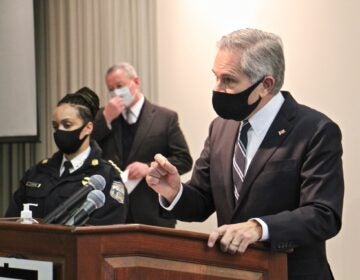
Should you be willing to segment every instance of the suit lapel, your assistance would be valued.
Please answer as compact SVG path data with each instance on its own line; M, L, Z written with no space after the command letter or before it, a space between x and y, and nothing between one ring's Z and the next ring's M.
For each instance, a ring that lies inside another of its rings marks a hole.
M145 99L145 100L140 117L138 120L138 126L130 152L128 158L127 162L132 162L132 159L141 146L149 131L154 120L155 116L155 111L152 105Z
M224 154L220 157L224 159L222 163L220 168L223 168L223 171L219 174L224 174L223 179L223 186L225 186L225 191L227 203L226 205L231 205L230 213L234 209L235 205L234 190L233 173L232 175L233 169L233 158L235 143L237 141L238 131L240 126L240 122L233 121L229 121L229 129L223 134L226 135L226 139L224 139L223 147L232 147L227 149L223 148Z
M293 126L291 119L295 117L296 111L296 101L291 97L289 93L284 92L285 101L281 109L274 120L253 159L249 167L245 178L244 183L240 192L240 197L234 212L235 213L243 201L254 182L256 178L258 178L266 163L281 145L287 136L290 132Z

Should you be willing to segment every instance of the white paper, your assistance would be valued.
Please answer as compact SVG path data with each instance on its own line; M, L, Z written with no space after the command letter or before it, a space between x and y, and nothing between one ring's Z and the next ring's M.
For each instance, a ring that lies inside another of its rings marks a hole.
M126 170L121 173L121 177L126 187L128 194L130 194L135 188L142 179L134 179L132 180L128 179L129 170Z

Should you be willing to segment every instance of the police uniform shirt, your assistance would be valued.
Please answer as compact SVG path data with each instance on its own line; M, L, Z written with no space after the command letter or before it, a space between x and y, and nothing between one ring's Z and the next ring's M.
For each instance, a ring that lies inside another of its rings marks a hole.
M88 157L91 151L90 145L88 148L78 155L71 160L70 159L71 164L71 168L69 170L70 175L72 173L78 169L83 165L85 161ZM64 154L63 157L60 169L60 173L59 175L61 176L65 170L64 162L68 161L65 156Z

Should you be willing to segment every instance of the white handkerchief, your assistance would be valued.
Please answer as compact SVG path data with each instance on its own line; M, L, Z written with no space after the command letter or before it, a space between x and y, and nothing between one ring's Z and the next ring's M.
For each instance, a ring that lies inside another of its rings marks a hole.
M129 170L126 170L121 173L121 177L126 186L126 188L129 195L135 188L141 180L141 177L140 179L136 179L132 180L128 179Z

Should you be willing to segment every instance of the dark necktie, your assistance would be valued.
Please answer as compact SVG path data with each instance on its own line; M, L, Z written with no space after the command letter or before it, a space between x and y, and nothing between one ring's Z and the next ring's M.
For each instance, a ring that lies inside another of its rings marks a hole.
M246 120L241 122L238 139L236 143L235 148L233 160L233 174L234 190L234 194L236 201L239 199L239 195L244 181L245 176L246 158L247 136L248 131L251 126L249 122Z
M65 167L64 171L61 176L62 177L68 176L70 174L70 170L72 167L72 165L70 161L65 161L64 164L64 169Z

